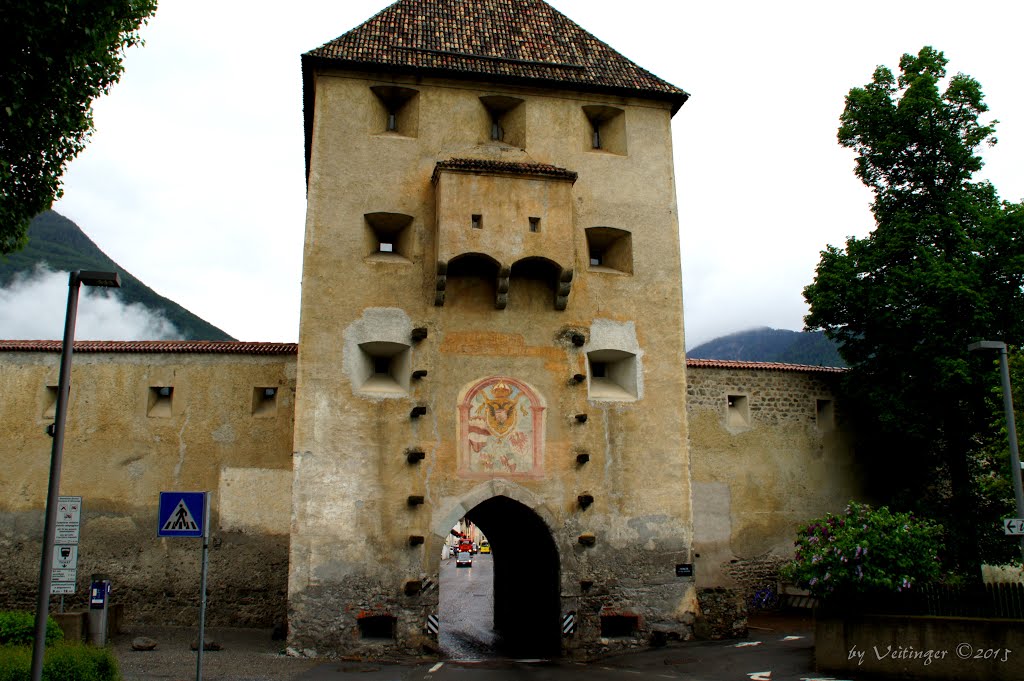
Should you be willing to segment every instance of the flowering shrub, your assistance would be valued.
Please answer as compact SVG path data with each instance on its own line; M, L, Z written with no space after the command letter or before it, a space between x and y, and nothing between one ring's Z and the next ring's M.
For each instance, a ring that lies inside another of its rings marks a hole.
M884 507L873 509L865 504L851 502L842 515L828 515L799 528L795 560L783 567L782 576L811 591L813 595L824 598L838 594L845 596L870 592L899 592L935 578L939 572L938 552L941 546L941 526L908 513L895 513Z

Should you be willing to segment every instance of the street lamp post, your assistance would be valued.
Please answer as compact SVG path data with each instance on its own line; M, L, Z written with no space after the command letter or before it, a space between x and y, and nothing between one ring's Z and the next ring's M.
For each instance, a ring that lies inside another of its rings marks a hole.
M1008 365L1007 348L1005 343L1001 341L979 341L969 345L967 350L972 351L987 349L994 349L999 351L1004 410L1009 442L1011 474L1015 494L1017 518L1024 518L1024 489L1022 485L1020 460ZM1024 555L1024 538L1021 539L1022 555Z
M47 498L45 512L44 532L39 581L39 589L37 605L31 675L32 681L41 681L45 644L46 627L48 615L56 524L56 511L59 493L65 424L70 385L70 373L80 285L107 287L120 287L120 278L117 272L79 271L70 272L69 287L54 424L50 433L53 438Z

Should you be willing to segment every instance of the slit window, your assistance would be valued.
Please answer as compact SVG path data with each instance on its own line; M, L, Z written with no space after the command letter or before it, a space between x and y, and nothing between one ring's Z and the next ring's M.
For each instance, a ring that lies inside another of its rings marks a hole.
M409 137L415 137L417 133L417 90L410 88L392 85L371 86L376 102L376 113L374 117L373 132L379 133L383 132L396 134Z
M252 415L261 417L274 415L277 410L277 401L279 390L276 386L265 386L253 388L252 405Z
M727 425L734 427L745 427L750 425L750 417L749 398L745 395L731 394L727 396Z
M532 233L536 233L540 232L540 225L541 219L538 217L529 217L529 231Z
M471 227L474 229L482 229L482 215L478 214L473 214L471 217Z
M43 413L42 417L45 419L55 419L56 405L58 397L58 386L48 385L46 388L46 392Z
M488 126L485 137L491 141L518 147L525 148L525 108L523 99L501 95L486 95L480 97L480 101L486 114L485 120Z
M593 270L605 272L615 272L623 274L633 274L632 240L631 233L622 229L611 227L592 227L586 229L586 235L589 267Z
M376 212L364 214L364 218L366 226L366 250L371 258L375 256L380 260L400 261L409 262L409 256L412 251L412 232L411 225L413 221L413 216L395 213Z
M411 354L409 345L395 342L372 341L359 344L359 353L360 369L356 378L357 389L364 392L406 394L409 387Z
M816 399L816 423L819 430L823 432L831 431L834 427L834 402L830 399Z
M588 352L587 357L589 368L589 395L590 399L605 400L634 401L639 397L639 372L637 355L621 350L605 349Z
M625 112L622 108L600 105L587 105L582 108L588 125L589 140L587 140L588 146L592 149L619 155L627 155L625 120Z
M170 417L172 414L172 404L174 389L172 386L151 386L148 392L148 402L147 415L150 417Z

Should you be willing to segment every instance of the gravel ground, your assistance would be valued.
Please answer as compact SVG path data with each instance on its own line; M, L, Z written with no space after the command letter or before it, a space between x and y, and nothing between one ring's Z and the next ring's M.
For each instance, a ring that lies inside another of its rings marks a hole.
M282 654L286 643L272 640L270 630L248 629L207 628L206 639L221 644L222 650L204 652L202 678L206 681L292 681L308 670L326 661L291 657ZM124 681L194 681L196 677L196 652L190 649L191 642L197 639L198 628L156 627L132 627L129 631L115 636L112 642L114 651L118 659ZM131 646L133 639L140 636L151 638L158 644L154 651L134 651Z

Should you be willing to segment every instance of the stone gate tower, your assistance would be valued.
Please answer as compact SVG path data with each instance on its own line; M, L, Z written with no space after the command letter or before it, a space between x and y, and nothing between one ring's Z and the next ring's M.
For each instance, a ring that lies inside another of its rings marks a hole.
M677 566L691 563L691 494L687 446L681 280L670 121L688 95L626 59L540 0L401 0L346 34L303 56L308 196L296 403L289 603L290 642L305 648L361 653L417 650L430 639L424 622L437 611L441 543L462 516L474 521L491 540L495 571L495 628L518 651L582 654L600 642L613 646L645 641L654 633L686 636L695 606L692 581ZM561 624L569 614L576 630L564 636Z

